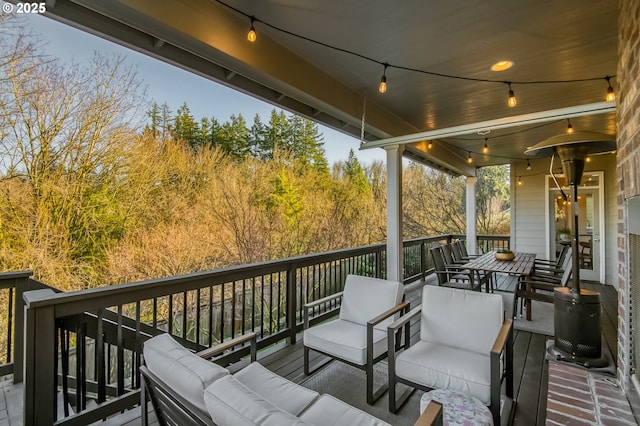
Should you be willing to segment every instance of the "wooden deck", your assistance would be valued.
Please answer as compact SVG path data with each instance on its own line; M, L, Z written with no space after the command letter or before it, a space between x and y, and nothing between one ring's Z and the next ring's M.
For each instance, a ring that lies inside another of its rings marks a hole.
M512 425L519 426L544 425L546 418L549 363L545 360L547 336L530 332L514 330L514 397L517 403ZM302 344L299 342L294 345L280 344L260 354L259 361L272 371L295 382L300 382L306 379L303 372ZM603 308L601 318L603 339L602 344L611 354L615 361L617 353L617 292L612 286L584 283L583 287L600 291ZM2 382L0 386L0 426L18 426L22 424L21 414L21 388ZM420 305L422 283L414 283L407 287L406 295L412 306ZM139 416L134 411L117 418L110 419L107 424L132 425L140 425ZM506 293L512 293L514 284L513 278L503 274L498 281L497 290ZM321 356L312 356L312 362L319 362ZM413 327L413 333L417 333L418 327ZM432 284L433 276L427 283Z

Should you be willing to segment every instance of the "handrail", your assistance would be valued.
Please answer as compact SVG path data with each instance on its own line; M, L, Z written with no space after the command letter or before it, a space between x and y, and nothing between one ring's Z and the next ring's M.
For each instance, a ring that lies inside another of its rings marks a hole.
M250 331L258 335L258 350L287 338L293 344L304 324L303 305L341 291L347 274L352 273L380 278L385 278L386 245L378 244L361 247L225 268L177 276L64 293L43 290L25 293L24 300L27 308L25 344L25 424L53 424L56 417L56 389L62 389L65 400L63 406L72 405L81 412L83 421L104 419L111 397L115 401L113 414L122 410L123 396L138 392L142 342L153 335L168 331L183 345L198 352ZM428 249L442 242L450 242L456 237L450 234L404 241L404 283L425 277L434 270ZM250 353L247 346L227 355L231 363ZM100 409L94 413L86 408L88 399L96 400ZM57 421L59 425L72 424L79 419L78 415ZM329 303L319 308L327 315L336 307Z

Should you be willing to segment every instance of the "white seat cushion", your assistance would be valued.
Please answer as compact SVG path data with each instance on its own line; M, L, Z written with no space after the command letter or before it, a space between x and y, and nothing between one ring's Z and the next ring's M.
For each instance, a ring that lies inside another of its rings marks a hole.
M392 308L401 302L403 297L404 289L403 285L399 282L355 275L348 275L345 282L345 286L340 311L339 318L343 320L366 326L367 322ZM392 317L375 326L377 328L386 332L387 326L393 321Z
M490 405L490 360L488 352L486 355L463 350L438 343L419 341L408 349L398 354L396 361L396 376L430 388L456 390L475 397L486 405Z
M204 398L207 410L215 423L219 426L252 426L256 425L269 426L309 425L295 416L277 407L249 389L232 376L227 376L216 381L204 390Z
M203 395L204 389L215 381L229 374L228 370L212 362L203 359L188 350L178 343L168 334L161 334L146 341L143 346L144 361L148 369L180 395L191 402L205 413L206 411Z
M362 411L347 404L328 394L324 394L304 413L299 417L304 421L317 426L392 426L387 423L380 420Z
M310 406L318 397L318 393L290 381L272 372L257 362L254 362L234 374L234 377L252 391L277 407L292 414L297 416Z
M303 336L304 346L321 351L358 365L365 365L367 358L366 354L367 342L367 335L366 326L341 319L337 319L332 321L315 326L305 330ZM374 328L373 337L373 350L374 358L382 354L387 350L386 337L386 332Z

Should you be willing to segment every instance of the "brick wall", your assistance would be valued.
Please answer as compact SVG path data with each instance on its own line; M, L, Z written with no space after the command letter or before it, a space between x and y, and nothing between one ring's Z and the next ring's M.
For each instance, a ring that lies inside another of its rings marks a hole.
M618 378L624 387L630 375L630 358L631 354L629 316L628 247L628 237L625 224L625 199L640 195L640 0L620 0L619 7L618 47L617 86L617 134L618 146L617 157L618 199L618 288L619 300ZM640 312L640 307L635 307L635 312Z

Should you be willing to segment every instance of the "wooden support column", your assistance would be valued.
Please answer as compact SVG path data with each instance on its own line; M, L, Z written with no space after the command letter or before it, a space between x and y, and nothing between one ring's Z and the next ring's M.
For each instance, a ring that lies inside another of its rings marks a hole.
M477 224L476 197L476 189L477 177L469 176L466 180L466 240L467 250L469 254L477 254Z
M403 240L402 217L402 154L404 147L401 145L385 146L387 153L387 254L386 258L387 266L387 279L403 282Z
M55 342L55 318L53 305L38 307L32 305L43 299L49 298L55 294L52 290L36 290L23 293L26 307L24 341L24 425L53 425L56 419L55 411L56 407L55 368L57 357Z

